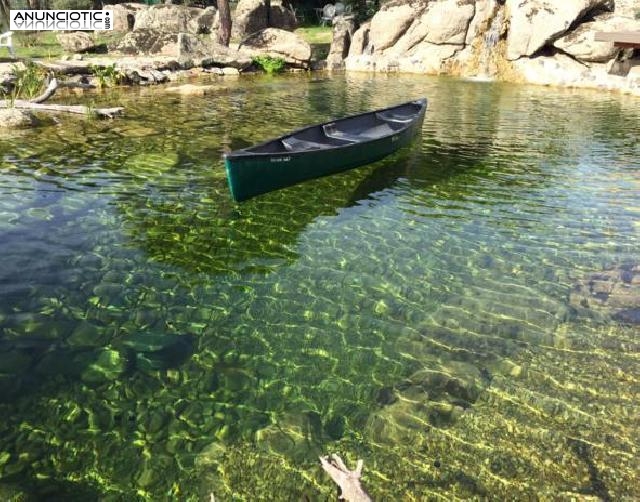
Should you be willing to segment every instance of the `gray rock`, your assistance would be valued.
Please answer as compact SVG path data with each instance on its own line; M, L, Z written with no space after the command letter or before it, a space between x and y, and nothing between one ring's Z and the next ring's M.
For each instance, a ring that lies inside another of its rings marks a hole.
M239 75L240 71L236 68L231 67L227 67L222 69L222 75L227 76L235 76Z
M268 28L248 37L243 43L243 51L248 51L253 54L258 53L267 54L278 57L283 57L287 63L308 66L311 56L311 48L309 44L297 35L291 32L274 28Z
M327 66L329 70L344 68L344 59L348 56L351 40L355 32L355 19L352 17L341 17L334 18L332 41L327 59Z
M594 40L595 32L604 31L640 31L640 21L625 17L621 17L610 13L606 13L599 16L592 22L583 23L571 32L555 41L554 46L572 56L582 61L591 62L606 62L616 57L619 51L612 42L602 42Z
M126 32L130 31L135 27L136 17L140 11L148 9L148 6L144 4L134 3L121 3L123 4L108 5L103 8L105 10L109 10L113 11L114 17L113 30L117 32Z
M235 18L232 24L232 36L242 38L253 33L266 29L269 25L269 0L240 0L237 5L235 12Z
M78 32L64 32L56 34L56 39L65 51L74 53L87 52L96 49L96 43L90 34L86 32Z
M269 27L292 31L297 27L297 22L295 14L289 5L281 0L273 0L270 4L268 23Z
M367 23L363 23L353 35L350 44L348 56L357 56L362 55L368 46L369 42L370 22L365 22Z
M508 60L515 60L523 56L531 56L544 46L555 41L568 31L571 26L582 18L584 14L598 7L604 7L609 4L609 0L565 0L561 2L551 2L544 0L507 0L506 5L507 9L510 14L506 56Z
M110 48L111 51L120 53L126 55L153 55L180 56L186 54L201 54L206 52L206 47L202 41L194 35L183 33L167 33L159 30L149 29L137 29L126 34L120 42Z
M425 41L436 44L463 44L471 20L475 13L475 4L471 2L462 2L459 0L443 0L436 2L430 2L427 9L421 17L420 21L426 28Z
M134 31L143 30L153 30L165 33L176 33L181 32L193 34L204 33L208 33L217 29L218 17L216 9L212 7L205 9L194 7L188 7L183 5L163 4L158 4L139 12L136 17L135 22Z
M35 125L36 123L35 117L29 111L12 108L5 109L0 109L0 128L20 128L29 127Z
M413 5L409 4L386 4L373 16L370 26L368 46L372 48L372 52L379 53L395 44L411 25L420 15L424 9L424 5L421 3Z

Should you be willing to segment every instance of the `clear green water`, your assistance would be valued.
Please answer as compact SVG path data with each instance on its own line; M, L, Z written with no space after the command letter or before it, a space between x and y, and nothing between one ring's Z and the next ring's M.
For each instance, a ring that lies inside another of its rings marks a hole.
M210 500L317 500L335 498L335 487L319 468L318 455L339 451L352 467L358 457L365 461L364 485L376 500L501 499L639 498L640 377L638 324L617 321L616 312L640 307L634 266L640 265L640 108L638 100L615 95L414 77L357 76L245 78L224 85L207 97L178 97L147 90L101 98L126 105L127 117L110 123L63 117L61 126L0 136L0 498L22 500ZM431 100L422 136L408 151L373 165L276 192L236 205L228 194L220 153L311 123L425 95ZM622 295L590 309L574 297L576 288L604 269L633 274Z

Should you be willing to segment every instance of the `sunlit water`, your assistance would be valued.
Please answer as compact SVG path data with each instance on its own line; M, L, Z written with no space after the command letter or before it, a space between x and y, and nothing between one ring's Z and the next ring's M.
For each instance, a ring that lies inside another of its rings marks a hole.
M210 500L295 500L335 498L335 487L319 468L318 455L339 451L351 466L364 459L364 484L375 500L412 500L487 497L493 499L639 498L640 376L638 329L632 314L640 305L640 153L640 102L624 96L419 77L357 76L248 78L221 82L217 91L205 97L178 97L147 90L105 96L103 102L122 101L127 117L109 123L62 116L62 125L0 136L0 498L80 500ZM430 100L422 135L411 148L375 164L255 198L239 205L230 200L220 154L297 127L422 96ZM624 293L600 304L575 292L601 273L615 274Z

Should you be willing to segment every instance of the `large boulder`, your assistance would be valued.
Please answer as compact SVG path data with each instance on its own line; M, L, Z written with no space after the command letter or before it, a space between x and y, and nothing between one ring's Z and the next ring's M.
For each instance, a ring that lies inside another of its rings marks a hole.
M582 18L587 12L608 7L611 0L565 0L561 1L541 0L506 0L506 4L509 14L509 34L507 40L507 51L506 56L508 60L515 60L523 56L531 56L544 46L554 41L567 32L574 23Z
M114 46L109 49L115 52L126 55L152 55L179 56L187 54L202 54L207 52L205 45L199 38L194 35L185 33L167 33L158 30L144 29L137 29L128 33Z
M444 73L445 63L456 54L456 52L462 49L463 45L441 44L435 44L425 41L415 47L404 57L399 60L399 71L410 73L435 74Z
M135 20L134 30L153 30L165 33L176 33L181 32L194 34L203 33L209 33L217 29L219 18L217 11L214 7L209 7L205 9L194 7L188 7L183 5L163 4L158 4L139 12Z
M269 0L239 0L235 10L235 17L232 24L232 36L242 38L246 36L265 29L269 26L269 15L270 5Z
M202 10L191 22L191 32L194 32L198 34L203 33L216 33L219 27L220 22L218 10L214 6L209 6Z
M513 63L514 70L525 81L529 83L541 85L568 86L574 86L582 82L586 83L589 78L589 69L574 59L564 54L557 54L553 56L541 56L533 58L521 58Z
M277 28L289 31L293 31L297 26L297 22L295 13L288 2L284 2L281 0L272 0L270 4L268 20L268 26L270 27Z
M286 62L304 66L308 66L311 56L311 48L309 44L297 35L291 32L274 28L267 28L250 36L244 40L242 47L244 51L255 53L267 54L276 57L282 57Z
M614 11L616 15L622 17L626 17L634 19L636 16L640 7L637 0L615 0L615 4Z
M344 68L344 60L348 55L352 37L355 32L355 19L352 17L345 17L341 16L336 18L333 23L332 37L332 41L327 59L327 67L331 70Z
M387 4L380 9L373 17L370 24L368 45L374 53L380 53L395 44L411 25L414 20L420 16L424 9L424 3L419 3L415 4Z
M451 44L456 45L463 44L471 21L475 13L475 5L464 0L440 0L428 4L427 8L419 18L415 20L394 45L387 50L389 54L405 55L414 47L423 41L432 44Z
M435 2L430 2L427 9L421 18L421 22L425 25L427 31L425 40L433 44L461 44L465 42L465 37L471 20L475 13L475 3L464 0L442 0Z
M596 17L594 21L581 24L576 29L564 36L554 42L554 46L568 54L582 61L589 62L605 62L614 58L620 50L614 46L613 42L602 42L593 40L595 32L604 31L640 31L640 21L626 17L621 17L611 13L606 13Z
M467 46L473 44L475 40L486 36L487 32L491 30L491 24L496 23L495 29L501 28L503 23L504 7L501 8L497 0L476 0L474 7L474 15L469 24L465 42Z
M102 9L113 11L114 17L113 30L117 32L126 32L130 31L134 28L137 15L140 11L148 9L148 5L137 3L121 3L123 4L107 5Z
M77 32L62 32L57 34L56 38L58 42L66 52L80 53L83 52L90 52L96 48L96 43L92 36L88 33L79 31Z
M202 60L202 67L234 68L240 70L247 68L252 64L252 60L251 55L231 47L224 46L212 40L207 46L207 54Z
M369 40L370 26L370 22L366 22L361 25L355 32L352 36L348 55L353 57L358 56L364 53L368 46Z

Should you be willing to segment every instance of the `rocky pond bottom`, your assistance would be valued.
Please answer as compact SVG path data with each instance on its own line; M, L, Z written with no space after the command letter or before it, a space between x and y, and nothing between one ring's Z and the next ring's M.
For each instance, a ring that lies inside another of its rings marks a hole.
M3 500L210 500L320 500L335 497L335 487L319 466L318 455L338 452L352 469L358 457L364 460L363 484L375 500L573 498L638 499L639 419L640 191L637 100L618 96L409 76L310 76L244 78L205 97L168 96L143 89L103 99L122 101L127 117L109 123L64 117L63 124L0 138L0 495ZM412 147L379 163L235 204L230 201L220 154L307 124L425 95L431 100L421 137Z

